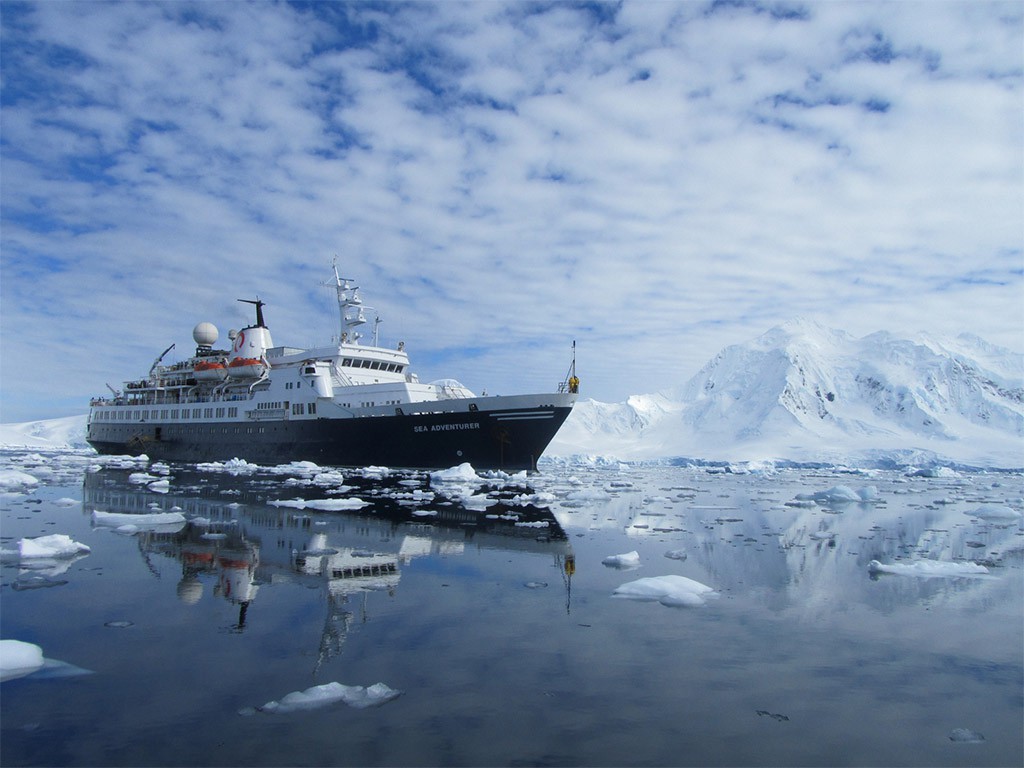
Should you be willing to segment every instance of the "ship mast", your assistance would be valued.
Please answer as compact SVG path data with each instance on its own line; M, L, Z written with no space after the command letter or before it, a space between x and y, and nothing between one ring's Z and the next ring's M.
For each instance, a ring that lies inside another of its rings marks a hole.
M382 321L374 308L364 306L356 285L348 278L340 278L336 257L333 262L333 266L335 277L335 287L339 309L340 320L341 342L357 344L362 336L356 329L367 322L366 311L373 313L375 318L374 325L373 343L376 347L378 343L378 327Z

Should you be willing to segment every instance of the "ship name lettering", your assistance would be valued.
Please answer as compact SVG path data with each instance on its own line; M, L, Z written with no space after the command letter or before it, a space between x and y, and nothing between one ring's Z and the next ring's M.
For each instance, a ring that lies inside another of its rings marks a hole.
M430 426L422 425L414 426L413 431L417 433L447 431L457 430L476 429L480 428L480 422L466 422L468 423L437 424Z

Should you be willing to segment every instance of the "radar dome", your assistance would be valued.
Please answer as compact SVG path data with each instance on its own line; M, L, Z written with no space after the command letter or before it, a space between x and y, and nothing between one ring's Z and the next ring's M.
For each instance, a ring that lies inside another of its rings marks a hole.
M215 325L209 322L201 322L195 326L193 333L193 338L196 344L202 346L212 346L217 340L219 333Z

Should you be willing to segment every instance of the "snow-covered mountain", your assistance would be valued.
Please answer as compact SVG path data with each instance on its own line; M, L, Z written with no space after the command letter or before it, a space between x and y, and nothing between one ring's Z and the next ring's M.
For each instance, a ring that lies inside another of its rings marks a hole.
M780 460L858 465L886 459L904 463L949 462L983 467L1024 468L1024 356L965 334L945 341L923 335L907 340L882 331L860 339L800 318L773 329L747 343L726 347L685 384L653 394L631 396L626 402L613 404L581 399L547 451L548 456L592 455L629 460L684 458L730 462ZM0 426L0 446L85 447L85 416Z
M1024 468L1024 356L968 335L944 341L923 335L907 340L882 331L859 339L801 318L772 329L752 341L725 348L684 385L653 394L633 396L621 404L580 401L548 452L557 455L586 453L617 456L624 459L679 457L733 461L778 459L855 463L880 456L945 460L983 466Z
M0 424L0 447L22 447L42 449L64 449L69 448L80 449L89 448L86 438L87 415L60 418L12 424Z

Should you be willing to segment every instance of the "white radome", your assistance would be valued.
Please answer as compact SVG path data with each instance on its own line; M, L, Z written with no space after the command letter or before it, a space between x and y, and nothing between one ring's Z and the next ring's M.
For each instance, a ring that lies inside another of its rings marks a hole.
M195 327L193 331L193 339L197 345L207 346L211 346L216 343L219 335L219 331L215 325L209 322L200 322Z

